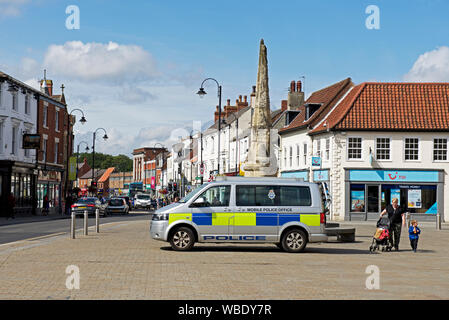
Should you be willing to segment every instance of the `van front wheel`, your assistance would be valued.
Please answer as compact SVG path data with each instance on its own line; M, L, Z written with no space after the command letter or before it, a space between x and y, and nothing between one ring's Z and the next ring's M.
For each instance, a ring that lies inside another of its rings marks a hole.
M171 234L170 241L170 243L173 250L178 251L187 251L191 249L193 247L195 239L194 235L191 229L186 227L181 227L177 229Z
M304 251L305 248L307 243L307 239L306 235L303 230L297 229L291 229L284 234L281 244L282 244L282 248L287 252L294 253L298 253Z

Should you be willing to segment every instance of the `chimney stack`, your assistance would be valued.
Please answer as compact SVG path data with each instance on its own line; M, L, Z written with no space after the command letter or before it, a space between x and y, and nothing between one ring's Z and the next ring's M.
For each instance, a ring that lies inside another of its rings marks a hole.
M282 100L281 103L281 109L282 111L286 111L288 108L288 101L286 100Z
M300 106L304 104L305 99L304 98L304 92L302 92L302 82L300 81L291 81L290 86L290 91L288 94L287 106L287 110L298 110Z
M295 81L291 81L290 88L290 92L295 92Z
M252 92L250 96L250 105L253 109L254 108L256 95L256 86L252 86Z

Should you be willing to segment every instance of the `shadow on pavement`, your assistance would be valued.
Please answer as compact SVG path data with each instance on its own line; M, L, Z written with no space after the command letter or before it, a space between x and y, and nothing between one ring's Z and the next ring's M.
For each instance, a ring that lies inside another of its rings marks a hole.
M276 252L281 253L290 254L280 249L275 246L271 247L242 246L211 247L199 246L194 246L191 250L186 252ZM369 254L369 250L352 249L330 248L314 248L306 247L305 251L301 254L308 254L310 253L315 254L319 253L326 254ZM173 251L172 247L162 247L159 249L166 251Z

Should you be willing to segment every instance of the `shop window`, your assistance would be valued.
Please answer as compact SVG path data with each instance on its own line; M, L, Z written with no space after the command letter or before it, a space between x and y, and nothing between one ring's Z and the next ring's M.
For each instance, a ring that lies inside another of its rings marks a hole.
M376 141L376 160L390 160L390 138L377 138Z
M405 160L419 160L419 139L417 138L406 138L405 141L405 149L404 147L405 155Z
M398 198L400 206L410 213L416 213L420 214L431 213L436 213L437 203L436 204L437 190L437 186L435 185L382 185L382 211L389 204L391 204L393 198Z
M351 185L350 190L350 204L351 206L350 211L353 212L357 212L364 213L365 211L365 185Z
M351 160L358 160L362 159L362 138L358 138L352 137L353 138L348 138L348 159Z
M447 139L443 138L437 138L439 139L434 139L434 155L433 157L434 161L447 161L447 155L448 151L447 144Z

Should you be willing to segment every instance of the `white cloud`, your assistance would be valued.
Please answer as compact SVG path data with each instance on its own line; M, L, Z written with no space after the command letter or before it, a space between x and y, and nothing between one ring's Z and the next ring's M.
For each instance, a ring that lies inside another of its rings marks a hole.
M404 81L421 82L449 82L449 47L443 46L431 51L427 52L419 56L417 60L414 64L412 68L404 77Z
M152 79L159 75L155 62L151 54L140 46L134 45L124 45L112 42L106 44L93 42L89 43L84 43L80 41L69 41L62 45L51 45L46 52L44 59L44 66L53 73L68 78L80 79L86 81L103 80L121 83L132 80L137 81Z
M0 18L3 17L16 17L20 15L22 11L22 7L26 4L30 2L30 0L0 0Z

